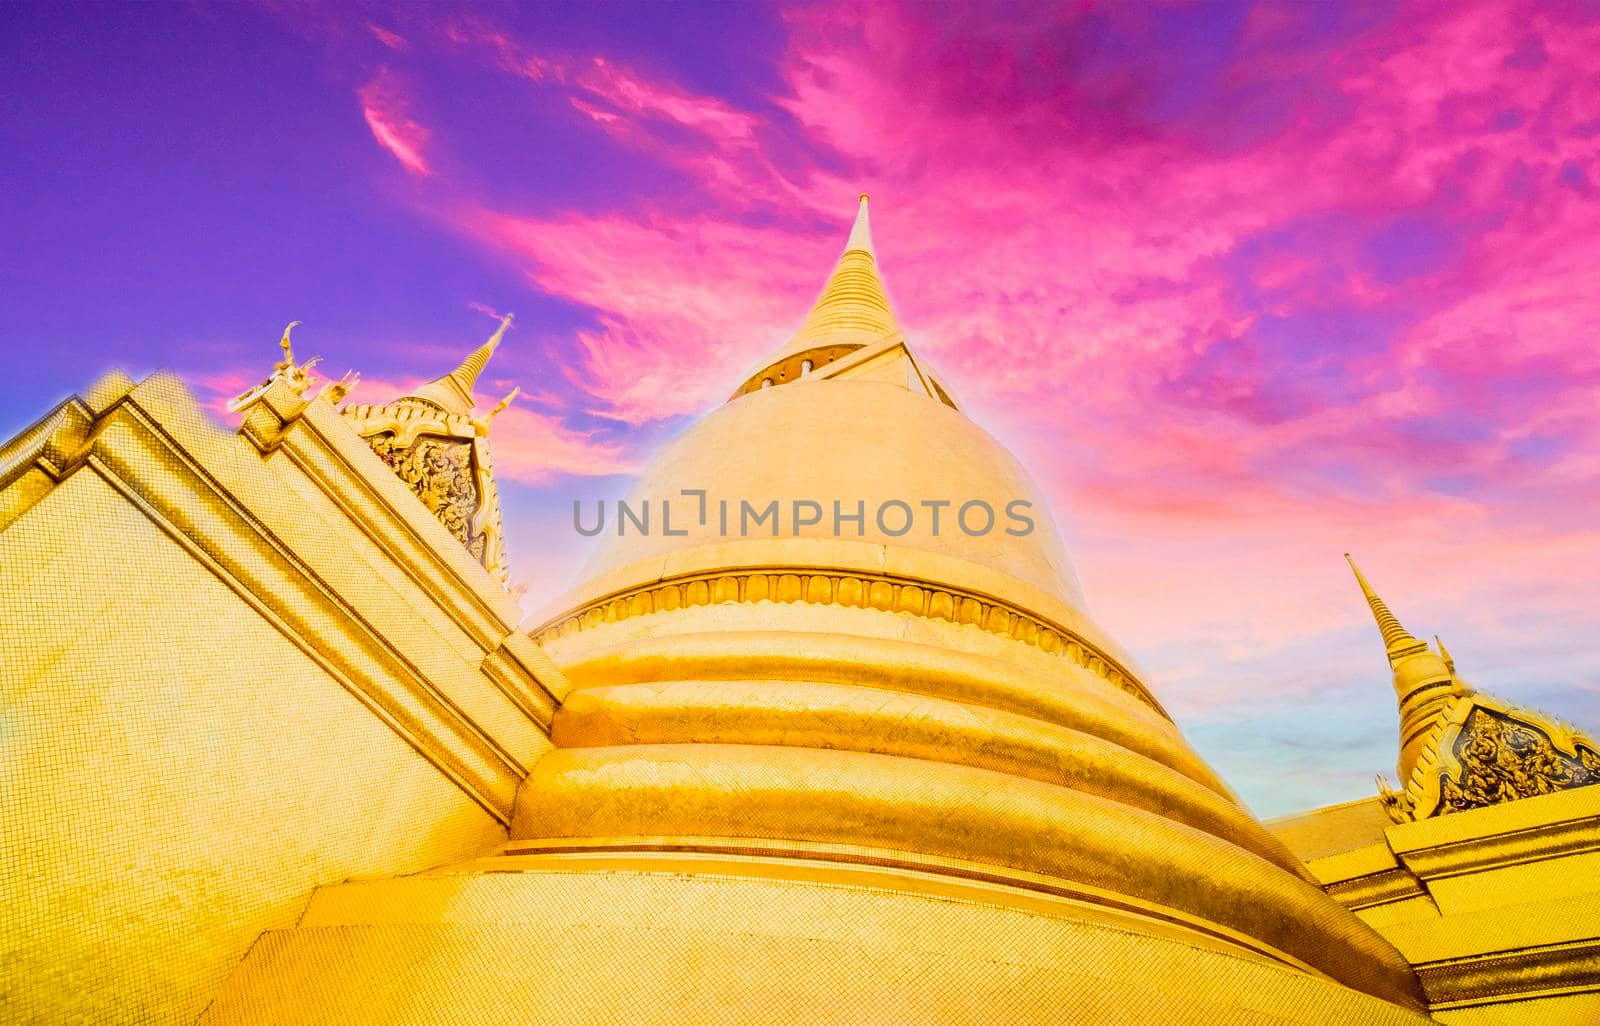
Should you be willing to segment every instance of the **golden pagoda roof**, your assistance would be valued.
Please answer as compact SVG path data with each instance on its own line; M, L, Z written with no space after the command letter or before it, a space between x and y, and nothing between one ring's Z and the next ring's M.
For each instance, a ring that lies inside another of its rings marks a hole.
M871 236L867 195L863 193L843 251L798 331L786 345L756 365L730 399L772 386L788 384L807 378L884 373L893 366L892 376L904 376L911 389L921 391L954 409L959 408L942 382L911 352L881 278Z
M487 439L491 422L521 390L515 389L490 411L475 413L474 386L485 365L498 347L513 318L508 313L488 339L448 373L382 405L348 404L341 410L346 419L480 563L505 584L509 570L503 547L503 526Z
M1379 795L1392 820L1404 822L1600 783L1600 749L1590 737L1547 715L1479 691L1457 677L1455 661L1440 640L1437 654L1403 627L1346 553L1383 637L1399 706L1401 745L1398 765L1402 790L1392 790L1379 777Z
M583 573L584 582L567 599L587 600L593 590L632 587L635 572L659 576L664 557L679 565L727 566L731 556L836 568L864 561L882 566L887 551L900 560L933 560L951 566L926 572L954 587L957 577L989 595L1022 586L1082 613L1085 600L1042 496L1026 470L1003 446L962 413L902 336L879 277L863 195L841 256L799 334L730 400L665 446L642 472L629 507L636 510L649 500L659 528L646 534L609 532ZM781 537L739 536L741 502L763 505L775 499L789 512L793 501L816 502L827 515L821 523L785 525ZM953 519L967 503L985 504L1003 519L1010 508L1026 508L1036 520L1028 529L1008 534L1004 527L968 534ZM914 524L902 533L881 531L873 512L896 501L919 512ZM862 503L868 514L861 529L833 533L834 503L847 511ZM735 527L724 536L718 513L726 501ZM661 511L671 502L672 531L660 528ZM946 504L943 523L935 523L928 503ZM693 520L681 521L693 503Z
M1402 779L1409 779L1415 772L1424 756L1427 739L1439 723L1449 699L1459 692L1453 673L1441 657L1403 627L1384 601L1377 595L1347 552L1347 559L1378 626L1391 670L1399 714L1400 743L1398 770Z

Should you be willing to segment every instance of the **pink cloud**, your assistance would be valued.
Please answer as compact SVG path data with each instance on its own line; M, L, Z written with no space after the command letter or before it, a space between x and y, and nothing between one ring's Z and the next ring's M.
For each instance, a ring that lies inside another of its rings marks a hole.
M403 36L382 27L374 23L369 22L366 26L373 37L386 47L395 51L405 51L409 45Z
M365 121L374 138L397 160L412 173L426 177L432 173L422 153L431 133L407 115L408 104L396 78L386 70L362 87L358 93Z
M727 143L751 138L761 120L716 98L696 95L667 81L651 78L598 54L582 57L559 53L541 53L480 18L462 17L445 25L444 36L453 44L491 51L502 69L533 81L555 80L588 97L612 108L616 113L607 115L574 96L573 106L601 120L614 121L626 116L661 119Z
M530 278L544 290L570 298L599 311L600 328L578 334L585 358L572 377L598 400L595 412L638 424L685 412L698 412L726 398L739 381L740 373L764 351L776 349L799 322L831 256L811 239L808 253L775 262L774 253L792 250L762 233L713 220L679 221L665 232L660 224L619 216L596 219L534 220L479 209L460 214L456 222L482 241L521 258Z
M493 307L487 304L477 301L468 301L466 304L467 308L476 312L481 313L490 318L496 321L502 320L506 314L497 310Z
M659 118L696 131L725 145L751 140L758 122L757 117L736 110L716 99L695 95L667 83L650 80L604 58L595 57L574 77L581 87L621 111L636 115Z
M243 370L226 370L184 375L184 381L195 390L203 408L224 422L230 424L237 423L239 417L228 408L234 399L260 384L266 378L266 369L254 376Z
M497 417L491 438L497 475L527 484L543 484L559 478L634 474L640 468L622 444L601 439L596 432L570 429L557 417L513 405Z

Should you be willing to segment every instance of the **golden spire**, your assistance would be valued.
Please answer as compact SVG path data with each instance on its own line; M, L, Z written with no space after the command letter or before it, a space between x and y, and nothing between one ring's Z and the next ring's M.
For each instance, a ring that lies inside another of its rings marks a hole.
M846 252L858 250L876 258L871 239L868 207L869 196L864 193L859 196L858 210L845 248Z
M1396 658L1424 644L1407 632L1387 606L1375 593L1347 551L1345 556L1372 611L1381 633L1392 665Z
M480 373L498 346L514 317L508 313L490 338L473 352L453 371L420 387L410 396L432 402L450 412L463 415L469 414L474 407L473 388Z
M1422 752L1427 746L1430 733L1440 722L1449 701L1456 693L1453 670L1423 642L1410 634L1373 590L1347 552L1346 557L1367 600L1384 640L1399 709L1400 746L1398 766L1402 788L1412 779Z
M870 230L867 195L861 194L858 210L843 252L801 328L776 359L780 359L808 350L831 345L862 346L899 333L900 329L877 268Z
M1453 676L1455 673L1455 663L1452 656L1448 651L1440 637L1436 634L1435 638L1440 655L1445 665Z

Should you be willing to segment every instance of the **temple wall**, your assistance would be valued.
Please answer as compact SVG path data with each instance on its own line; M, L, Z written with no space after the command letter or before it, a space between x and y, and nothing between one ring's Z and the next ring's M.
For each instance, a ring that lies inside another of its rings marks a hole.
M1306 863L1328 892L1387 938L1416 968L1435 1018L1453 1026L1543 1026L1600 1022L1600 786L1589 786L1381 828L1375 841L1368 830L1347 830L1345 845L1332 843L1338 827L1347 824L1357 803L1312 812L1272 825L1296 852L1322 851Z
M262 932L294 926L314 888L354 878L406 874L493 851L504 841L510 799L528 766L548 749L528 643L516 630L514 608L496 583L444 546L455 542L340 422L332 407L280 423L279 444L268 451L212 425L175 381L156 379L109 402L75 401L42 444L0 452L0 725L0 791L4 796L0 873L0 1018L7 1023L193 1023ZM383 515L404 519L413 538L380 522Z

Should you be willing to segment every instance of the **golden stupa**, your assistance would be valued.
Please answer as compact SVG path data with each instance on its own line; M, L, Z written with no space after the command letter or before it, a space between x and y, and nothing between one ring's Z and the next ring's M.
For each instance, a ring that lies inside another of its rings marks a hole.
M351 378L321 387L288 342L268 381L237 399L238 431L216 427L175 379L109 377L0 449L6 819L0 1008L6 1021L200 1023L1583 1023L1600 1021L1600 787L1600 761L1588 736L1469 687L1359 580L1380 627L1401 704L1400 790L1262 825L1191 748L1127 656L1093 623L1039 492L1016 460L961 412L950 391L908 347L879 275L863 198L843 254L796 336L742 380L731 398L661 452L610 520L584 580L530 633L503 585L505 557L488 442L495 410L478 413L472 390L507 325L451 373L387 404L343 404Z

